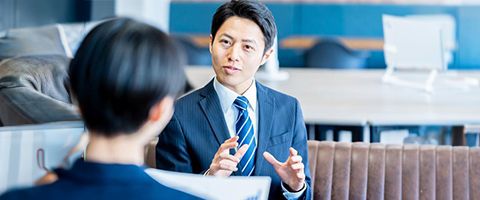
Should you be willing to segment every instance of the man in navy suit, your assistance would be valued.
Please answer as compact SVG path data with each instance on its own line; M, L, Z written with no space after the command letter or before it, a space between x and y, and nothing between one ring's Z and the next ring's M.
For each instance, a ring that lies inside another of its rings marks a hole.
M58 169L54 171L58 179L50 184L7 192L0 199L140 199L198 199L193 196L167 187L157 182L143 171L144 148L167 124L173 113L173 102L185 84L185 76L182 69L184 62L174 42L164 33L154 27L129 19L121 18L105 22L92 30L86 37L70 64L69 73L72 95L77 101L82 117L89 132L89 141L85 160L78 159L70 170Z
M294 98L271 89L255 81L254 76L259 67L266 62L273 51L272 47L276 33L276 27L272 14L265 5L257 1L231 1L220 6L213 17L210 38L210 51L216 77L204 87L185 96L176 102L174 115L162 134L157 145L157 167L161 169L217 176L270 176L272 180L269 199L311 199L310 174L308 167L308 160L306 130L299 102Z

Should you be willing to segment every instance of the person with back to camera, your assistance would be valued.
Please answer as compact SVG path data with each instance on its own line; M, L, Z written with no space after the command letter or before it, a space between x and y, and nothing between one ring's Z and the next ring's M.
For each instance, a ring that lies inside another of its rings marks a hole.
M308 161L306 130L299 102L294 98L271 89L254 80L254 76L259 67L266 62L273 51L272 47L276 34L276 27L272 14L265 5L257 1L233 1L225 3L218 8L213 16L210 39L210 48L215 78L205 86L177 100L173 117L159 138L156 149L157 157L157 168L168 170L217 176L270 176L272 180L269 199L311 199L310 176Z
M1 196L1 200L16 199L159 199L199 199L186 193L165 186L157 182L143 171L144 148L165 126L172 117L174 100L185 84L185 75L183 71L184 60L181 53L166 34L151 26L126 18L118 18L103 23L94 28L86 37L72 60L68 71L71 85L71 94L76 101L89 134L89 143L86 152L86 160L78 159L69 170L59 169L55 170L58 180L49 184L28 188L9 191Z

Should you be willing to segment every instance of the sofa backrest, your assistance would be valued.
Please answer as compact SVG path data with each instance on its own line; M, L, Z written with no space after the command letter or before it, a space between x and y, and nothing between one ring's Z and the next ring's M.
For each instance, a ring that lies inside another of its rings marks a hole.
M5 60L0 63L0 120L4 126L26 124L34 124L59 121L65 121L80 120L80 117L71 104L68 82L67 68L69 63L69 59L63 56L47 55L45 56L26 56L13 58Z
M395 145L387 145L375 143L342 143L321 141L308 141L310 170L311 170L313 194L314 199L480 199L480 148L441 146Z

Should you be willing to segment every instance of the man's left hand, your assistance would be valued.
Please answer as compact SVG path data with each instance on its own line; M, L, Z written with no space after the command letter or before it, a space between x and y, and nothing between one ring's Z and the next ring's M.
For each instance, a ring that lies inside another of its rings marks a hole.
M276 172L284 183L287 184L290 189L294 191L291 192L298 192L304 187L305 181L304 165L302 162L302 158L294 148L290 147L290 155L284 163L280 162L268 152L263 153L264 158L273 166Z

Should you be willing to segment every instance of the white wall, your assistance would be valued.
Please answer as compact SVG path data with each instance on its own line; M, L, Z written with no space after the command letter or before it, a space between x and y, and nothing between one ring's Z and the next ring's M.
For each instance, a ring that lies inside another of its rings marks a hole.
M143 21L163 30L168 32L169 28L169 16L170 0L115 0L115 14L118 16L124 16L131 17L135 19Z

